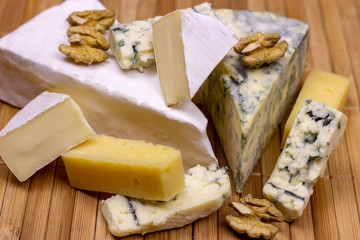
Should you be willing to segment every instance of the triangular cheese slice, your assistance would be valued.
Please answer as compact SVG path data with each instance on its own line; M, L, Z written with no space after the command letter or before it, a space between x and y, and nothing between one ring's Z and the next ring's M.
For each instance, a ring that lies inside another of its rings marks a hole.
M182 101L189 100L193 97L202 84L216 66L236 43L238 42L238 38L233 31L216 19L211 17L184 10L177 10L163 17L153 24L154 49L158 73L164 97L167 105L172 105Z

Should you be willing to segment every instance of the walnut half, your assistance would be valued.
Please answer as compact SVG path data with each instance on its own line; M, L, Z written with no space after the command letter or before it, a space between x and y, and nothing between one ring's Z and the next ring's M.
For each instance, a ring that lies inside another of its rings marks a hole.
M253 198L250 194L240 199L240 203L234 202L230 205L241 214L237 217L232 215L227 215L225 219L230 226L232 228L240 234L245 233L249 236L253 238L257 238L262 237L268 239L275 236L278 232L278 228L272 224L261 221L261 220L272 221L284 221L284 217L280 211L269 201L266 199L259 199Z
M107 54L101 50L107 51L110 47L106 39L102 34L106 29L107 31L114 22L114 11L109 9L104 10L95 10L79 12L74 12L69 16L67 20L72 26L68 29L67 34L69 38L70 46L62 44L59 47L60 52L74 59L78 63L92 64L94 62L102 62L108 58Z
M234 46L234 51L240 54L243 54L244 56L241 60L242 64L250 68L257 68L261 67L265 63L270 63L274 62L283 57L287 49L288 44L285 40L278 43L281 37L278 33L254 33L254 35L243 38L240 39L238 43Z

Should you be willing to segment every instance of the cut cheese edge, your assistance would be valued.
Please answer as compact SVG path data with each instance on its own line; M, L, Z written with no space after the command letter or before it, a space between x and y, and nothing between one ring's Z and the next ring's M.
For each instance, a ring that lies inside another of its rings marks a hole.
M84 117L78 106L68 95L44 92L28 104L13 117L0 133L0 154L8 167L20 181L25 181L37 171L58 157L67 150L81 143L91 137L94 133Z
M198 165L192 168L186 173L185 178L186 188L173 199L167 202L159 202L143 201L118 195L112 197L106 200L101 201L101 209L110 231L114 235L120 237L132 234L141 234L184 226L198 219L209 215L219 209L230 195L231 191L229 178L224 169L213 164L207 167Z
M214 18L192 12L177 10L161 18L152 25L155 57L161 88L167 105L172 105L192 98L215 67L238 41L238 38L232 30Z
M338 146L346 128L347 118L344 114L322 103L306 99L303 103L293 125L289 135L286 141L286 145L279 158L269 180L264 186L263 191L263 195L277 206L281 210L288 221L295 219L301 216L309 201L310 197L313 192L313 188L318 179L323 176L329 156Z
M293 124L295 118L304 100L307 98L320 102L325 102L328 106L341 111L345 103L347 96L350 84L349 79L343 76L328 72L316 69L312 69L307 78L299 94L295 104L285 125L281 146L283 148L288 135Z
M150 67L155 61L154 51L153 47L152 24L160 18L158 15L157 17L144 20L139 20L128 23L114 24L111 28L109 34L109 43L112 51L122 69L138 69L141 73L146 68ZM210 4L210 3L205 2L203 3L187 9L185 10L199 13L216 18Z
M62 154L62 158L64 162L71 186L75 188L86 190L106 192L124 195L141 199L167 201L183 190L185 186L182 160L180 151L170 147L162 145L155 145L144 141L120 139L102 135L96 135L85 142L77 146Z

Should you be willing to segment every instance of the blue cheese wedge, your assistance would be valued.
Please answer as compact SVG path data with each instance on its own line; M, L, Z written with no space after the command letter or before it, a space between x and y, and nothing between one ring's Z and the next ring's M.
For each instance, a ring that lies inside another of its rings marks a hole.
M240 60L242 56L231 50L210 76L203 89L206 104L221 142L238 192L240 193L246 181L252 172L278 126L296 93L298 92L302 77L308 45L309 26L305 23L276 15L272 13L262 13L250 11L235 11L222 9L214 11L219 20L234 30L239 37L245 37L256 32L279 33L282 40L286 40L289 45L284 57L276 62L266 65L258 69L250 69L241 64Z
M173 199L167 202L146 201L117 195L105 200L101 201L102 211L104 217L112 234L119 237L126 236L132 234L145 234L151 232L181 227L194 221L200 218L206 217L220 208L224 202L230 195L230 183L229 178L224 169L220 168L214 164L207 167L198 165L190 169L185 176L185 189L181 192Z
M111 27L109 35L109 41L111 50L114 54L119 64L122 69L137 69L142 73L144 68L150 67L155 61L154 51L153 47L152 24L162 17L157 16L157 17L139 21L123 24L116 24ZM186 11L194 12L210 16L211 17L215 17L215 16L210 4L205 2L194 7L186 9Z
M322 103L306 99L303 103L295 120L294 124L286 141L285 147L280 156L270 178L263 188L263 195L277 206L281 210L288 221L295 219L301 216L308 203L313 190L314 185L323 174L325 170L327 161L330 155L338 146L346 128L347 118L344 114Z

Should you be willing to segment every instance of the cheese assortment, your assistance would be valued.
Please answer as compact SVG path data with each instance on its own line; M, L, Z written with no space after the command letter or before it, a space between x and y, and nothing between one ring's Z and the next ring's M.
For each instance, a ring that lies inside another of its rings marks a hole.
M71 186L80 189L105 192L120 194L141 199L168 201L185 188L184 178L184 174L181 155L180 151L170 147L140 141L121 139L100 135L95 135L87 141L77 146L62 154L62 158L64 162Z
M119 237L139 233L145 233L184 226L219 209L230 194L230 181L225 169L219 167L206 133L207 119L190 100L201 86L204 99L223 147L234 180L236 191L240 192L273 135L300 86L308 44L309 27L306 23L265 12L226 10L213 10L207 2L189 9L176 11L168 15L130 23L114 25L109 32L109 40L112 53L108 50L109 58L101 64L87 65L68 61L57 49L67 38L64 33L69 26L65 19L73 12L105 9L98 0L68 0L43 12L0 40L0 99L17 107L24 107L0 133L0 152L4 160L20 181L24 181L36 171L61 154L72 186L81 189L119 194L101 202L101 210L112 234ZM278 161L277 168L264 188L264 195L277 204L290 220L300 216L312 192L313 185L323 173L328 156L337 145L346 125L346 117L339 112L315 101L307 100L301 110L283 152ZM242 55L231 50L240 37L250 36L257 32L278 33L288 44L284 57L255 70L241 64ZM298 155L303 166L289 163L289 154ZM27 44L29 39L41 39L33 42L30 49ZM40 141L32 141L34 135L39 135ZM40 100L45 104L33 104ZM28 157L30 149L33 156Z
M0 155L8 167L18 179L20 181L25 181L37 171L58 157L67 150L81 143L95 134L87 122L78 106L68 95L54 93L44 92L30 102L12 118L4 128L0 131Z
M341 111L345 103L347 96L350 84L349 79L343 76L328 72L316 69L312 69L306 79L288 119L285 125L281 146L283 148L288 135L293 124L295 118L301 107L304 100L308 98L320 102L325 102L328 106L337 110Z
M188 11L181 11L177 10L161 18L154 23L152 27L153 31L153 41L156 60L156 64L162 91L167 105L171 105L191 99L212 71L228 52L239 40L233 31L216 19L208 16Z
M153 45L152 24L160 18L158 15L157 17L144 20L127 23L116 24L112 26L109 35L109 39L111 50L114 54L121 68L126 69L138 69L141 73L145 68L149 67L155 63L155 59ZM190 8L186 9L186 11L199 13L216 18L210 4L206 2Z
M78 0L70 0L44 11L11 33L0 39L0 99L16 107L23 107L31 100L45 90L63 93L70 95L80 107L89 123L96 133L128 139L143 140L176 148L181 151L185 170L198 164L207 166L217 161L215 157L206 133L207 120L198 108L190 100L179 106L170 108L165 104L155 67L148 69L144 72L122 70L109 50L109 59L100 64L90 65L74 64L58 51L58 46L67 41L66 31L70 26L66 20L72 12L96 9L104 9L103 5L97 0L82 1ZM31 49L28 45L29 39L37 39L31 43Z
M262 13L250 11L216 10L215 14L222 22L232 28L239 37L245 37L255 32L279 33L282 39L287 41L288 47L284 57L275 62L257 69L250 69L240 63L241 56L233 51L229 52L210 76L203 89L206 104L223 147L227 161L231 171L237 191L240 192L273 135L295 95L298 91L303 73L308 45L309 26L305 23L292 19L281 17L272 13Z
M273 172L270 178L263 188L263 195L277 206L281 210L288 221L295 219L301 216L306 206L313 191L314 185L323 174L325 170L327 161L330 155L338 146L346 128L347 118L344 114L324 104L309 99L305 99L295 120L292 128L286 141L284 149L279 157Z
M228 176L223 168L219 168L214 164L207 167L199 166L199 165L189 169L185 176L185 189L181 192L173 199L167 202L157 202L140 200L117 195L101 202L101 208L109 229L113 235L120 237L132 234L141 234L184 226L198 219L209 215L221 207L224 202L230 195L230 182Z

